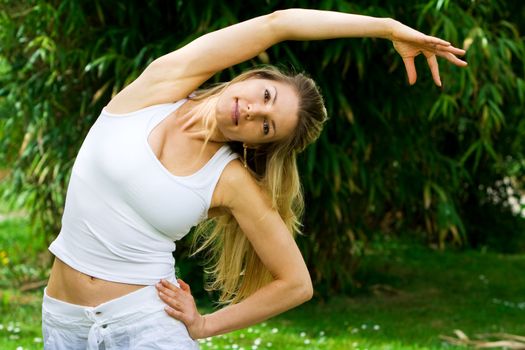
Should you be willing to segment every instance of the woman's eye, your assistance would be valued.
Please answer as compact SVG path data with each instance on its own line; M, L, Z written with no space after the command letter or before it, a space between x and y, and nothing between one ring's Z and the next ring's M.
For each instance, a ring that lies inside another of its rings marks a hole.
M266 136L269 132L269 124L267 120L264 120L263 123L263 132Z
M268 89L265 89L264 94L264 101L266 102L270 100L270 94Z

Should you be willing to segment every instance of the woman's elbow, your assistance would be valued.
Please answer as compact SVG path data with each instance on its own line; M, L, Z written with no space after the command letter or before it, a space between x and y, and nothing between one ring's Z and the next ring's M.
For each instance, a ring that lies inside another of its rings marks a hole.
M294 296L295 304L299 305L308 301L313 297L313 287L310 278L307 279L302 281L295 284L293 288L294 292L293 291Z
M272 33L274 37L275 42L279 42L287 40L288 36L287 29L287 22L288 20L286 16L288 16L289 10L277 10L267 15L266 16L266 23L269 29L268 32Z
M308 282L304 285L303 289L303 293L304 301L302 302L306 302L312 299L313 295L313 287L312 283L310 279L308 279Z

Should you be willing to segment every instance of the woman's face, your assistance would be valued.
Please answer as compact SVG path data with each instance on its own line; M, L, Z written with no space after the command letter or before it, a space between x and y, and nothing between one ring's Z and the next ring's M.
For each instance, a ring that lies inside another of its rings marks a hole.
M229 140L245 142L249 145L254 145L282 140L293 133L298 121L298 108L299 100L293 87L286 83L266 79L255 78L232 84L224 90L217 103L216 113L217 127L224 137Z

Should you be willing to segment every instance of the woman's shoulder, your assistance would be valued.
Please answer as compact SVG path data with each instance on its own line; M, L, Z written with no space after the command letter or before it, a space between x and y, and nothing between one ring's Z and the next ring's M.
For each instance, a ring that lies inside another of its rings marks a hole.
M232 190L237 190L245 185L257 185L256 179L250 172L247 168L245 168L242 161L238 158L233 160L225 167L221 176L220 181L226 186Z
M245 167L240 159L234 159L224 169L216 188L216 193L221 206L231 207L235 203L241 203L248 204L249 200L255 198L266 197L262 188L252 173Z

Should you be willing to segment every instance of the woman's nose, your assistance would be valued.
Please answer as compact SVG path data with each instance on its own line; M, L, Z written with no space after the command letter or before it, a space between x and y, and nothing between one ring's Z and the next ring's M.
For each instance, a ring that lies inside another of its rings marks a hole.
M247 109L246 120L253 120L257 118L262 112L260 106L259 106L256 104L250 104Z

